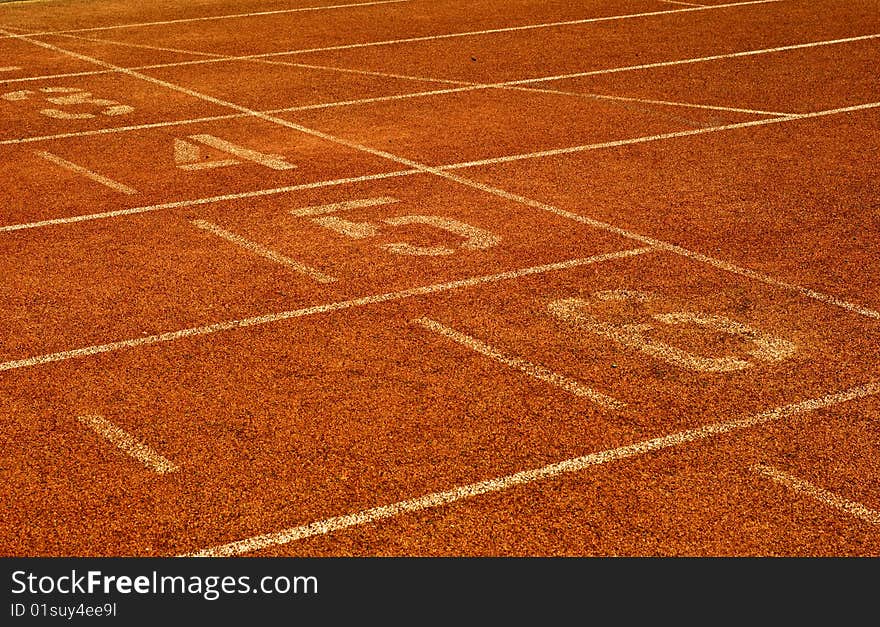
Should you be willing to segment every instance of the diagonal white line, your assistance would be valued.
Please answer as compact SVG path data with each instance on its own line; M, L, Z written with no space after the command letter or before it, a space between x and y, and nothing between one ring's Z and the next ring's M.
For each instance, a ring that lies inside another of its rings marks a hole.
M686 2L682 2L678 0L659 0L662 2L679 5L690 6L694 7L701 6L707 6L694 3Z
M243 106L223 100L162 80L155 78L24 36L15 35L16 38L53 51L119 71L130 76L215 104L249 114L256 118L340 145L398 163L420 171L437 176L486 193L592 226L637 241L697 260L708 262L718 268L735 271L742 275L757 278L768 284L784 287L789 285L773 278L700 254L670 243L658 240L547 204L454 174L436 167L429 166L382 150L376 149L273 116L263 114ZM790 286L798 293L823 302L843 307L853 312L880 320L880 313L800 286ZM823 115L866 108L873 105L863 105L822 112ZM796 118L779 118L771 120L776 122L811 117L807 115L800 115ZM741 126L754 125L766 120L758 120ZM0 29L0 34L9 32Z
M603 69L545 77L518 80L507 82L511 85L560 80L598 75L633 71L706 62L718 60L738 58L825 46L871 40L880 38L880 34L871 34L866 35L789 45L699 57Z
M179 201L97 213L50 219L28 223L0 226L0 233L48 227L53 226L146 213L168 209L196 206L246 198L252 198L282 194L296 191L349 184L374 180L421 174L421 170L400 170L398 171L308 183L282 187L222 195L204 198Z
M873 525L880 525L880 511L870 509L860 503L849 500L795 476L765 464L758 464L751 469L788 488L797 493L808 496L826 505L843 511Z
M373 42L343 45L342 48L370 46L447 38L546 28L595 22L612 21L694 11L710 10L780 2L784 0L750 0L750 1L676 9L580 19L473 31ZM43 36L60 34L97 31L160 25L190 21L198 21L208 19L224 19L256 16L261 14L237 14L210 18L187 18L183 20L88 28L53 31L25 32L27 36ZM307 10L319 10L323 7L303 9L283 10L262 13L262 15ZM337 46L324 48L304 50L306 52L341 49ZM354 6L368 6L367 3L362 5L339 5L324 8L350 8ZM386 3L409 1L407 0L386 0ZM368 4L381 4L381 1Z
M138 194L137 190L101 175L46 151L36 151L36 154L40 157L65 169L81 175L100 184L123 194L132 195Z
M235 244L260 256L290 268L297 272L310 278L319 283L327 283L336 282L335 278L327 275L312 267L282 255L255 242L249 240L235 233L226 230L213 223L202 220L193 220L191 223L198 228L205 230L225 240Z
M477 83L466 81L408 75L393 73L273 60L260 58L251 58L247 61L267 64L321 70L338 73L348 73L423 82L448 84L471 89L450 89L353 100L292 108L287 110L298 110L374 102L476 90L497 89L543 93L607 101L634 102L641 104L658 104L667 106L736 112L757 115L784 116L791 114L784 113L733 107L610 95L574 92L540 87L533 84L523 85L501 83ZM207 56L229 60L227 56L173 48L158 47L150 45L90 38L72 35L63 35L69 38L146 49ZM685 122L694 123L690 119Z
M829 40L817 41L715 55L665 61L649 64L632 65L573 73L529 78L490 84L486 84L485 88L518 85L583 77L593 75L642 70L652 68L697 63L748 56L776 53L786 51L870 40L878 38L880 34L865 35ZM137 66L128 69L137 70L157 69L245 60L264 61L272 57L289 56L317 51L315 50L291 50L247 55L231 56L189 50L158 48L151 46L99 39L87 39L90 41L152 49L172 50L187 54L211 57L212 58ZM93 71L7 79L0 79L0 83L8 83L41 80L53 78L73 77L105 74L120 71L115 69L105 69ZM344 70L325 66L301 64L302 67ZM456 82L442 79L429 79L434 82ZM372 45L399 43L395 41L376 43ZM7 37L20 37L24 36L9 33ZM409 77L413 80L420 80L415 77ZM401 75L397 78L407 78Z
M799 114L787 114L780 117L747 121L717 126L707 127L618 140L524 153L437 166L440 170L453 170L539 158L649 142L679 138L709 133L776 124L872 109L880 107L880 102L872 102L838 108Z
M586 76L593 72L539 77L487 84L471 84L460 81L399 75L393 75L397 78L451 84L460 86L443 89L380 97L307 105L263 111L259 113L268 114L363 104L401 99L439 95L488 89L503 89L549 81ZM147 124L23 138L0 140L0 145L13 144L103 134L212 121L249 117L249 113L233 114ZM668 65L694 63L733 56L745 56L759 54L767 54L789 49L831 45L880 37L879 34L851 38L814 42L776 48L760 49L707 57L702 57L663 62ZM251 60L280 65L365 74L388 75L384 73L316 65L269 61L258 56L226 57L218 55L211 62L241 60ZM636 99L661 104L736 111L761 115L778 115L784 117L794 117L811 114L795 114L686 103L676 103L656 100ZM643 69L645 65L601 69L594 72L604 73ZM130 69L139 70L177 66L203 62L203 61L143 66ZM110 73L117 69L107 69L101 71L60 75L53 75L47 78ZM627 97L589 94L590 97L623 100ZM0 80L0 83L24 80L39 80L48 77L31 77L22 79ZM556 90L547 90L557 94Z
M413 0L374 0L367 2L293 8L267 11L186 18L179 19L125 24L54 31L31 32L26 34L35 35L51 35L67 33L89 32L169 25L174 24L244 18L304 12L353 8L408 2ZM28 0L32 2L43 2L52 0ZM16 4L24 4L22 0L18 0Z
M158 474L164 474L179 471L178 466L162 456L149 446L139 441L128 433L101 416L79 416L78 420L91 428L100 435L107 439L119 448L134 458L140 461Z
M588 398L601 407L618 410L624 408L626 404L614 398L596 391L573 379L564 376L552 371L545 367L520 358L507 355L478 339L449 327L429 318L414 319L414 323L456 342L484 356L495 360L502 364L519 370L534 378L556 386L577 396Z
M780 420L791 416L832 406L880 393L880 383L869 383L836 393L783 406L746 418L714 423L698 428L638 442L617 448L594 453L541 467L458 487L453 489L366 510L352 514L334 517L304 525L220 545L183 555L180 557L226 557L248 553L383 520L394 518L410 513L443 506L482 495L494 493L571 473L579 472L591 467L639 456Z
M528 276L567 269L645 254L654 250L651 246L596 255L588 258L582 258L475 277L353 299L243 319L234 320L98 345L91 346L0 363L0 372L123 350L243 328L267 324L374 304L399 300Z

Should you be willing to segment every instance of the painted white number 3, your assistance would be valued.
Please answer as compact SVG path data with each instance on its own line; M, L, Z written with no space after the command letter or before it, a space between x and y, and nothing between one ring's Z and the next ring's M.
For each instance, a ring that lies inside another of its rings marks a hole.
M123 115L134 111L134 107L124 105L112 100L95 98L91 93L79 88L69 87L47 87L39 90L43 95L44 99L51 104L66 108L88 106L92 108L100 108L99 114L109 116ZM53 107L41 109L40 113L48 117L59 119L87 119L97 117L93 113L72 111ZM29 90L7 92L0 97L8 101L24 101L36 92Z
M627 290L595 292L592 299L571 298L555 300L548 305L549 311L565 322L613 340L627 347L638 349L651 356L688 369L704 372L726 372L744 369L753 365L750 361L731 356L707 357L695 354L670 345L647 335L655 326L651 323L614 324L597 319L589 312L598 302L639 304L648 302L654 298L652 294ZM695 325L715 332L727 334L748 342L751 346L746 352L757 360L775 362L783 360L794 354L796 348L791 342L765 334L747 325L721 316L698 313L675 312L650 314L651 319L666 325Z

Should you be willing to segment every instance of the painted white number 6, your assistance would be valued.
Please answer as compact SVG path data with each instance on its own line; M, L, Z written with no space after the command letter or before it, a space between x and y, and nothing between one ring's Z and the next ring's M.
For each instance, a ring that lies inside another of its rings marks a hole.
M704 357L669 345L646 335L653 327L652 323L630 324L613 324L600 321L589 313L592 301L579 298L555 300L548 305L548 310L561 319L575 326L608 338L625 346L638 349L651 356L685 368L702 372L726 372L744 369L753 365L750 361L729 356L719 357ZM697 325L719 332L735 336L750 343L752 347L746 352L756 359L771 362L782 361L795 353L795 346L791 342L767 335L749 326L721 316L696 313L676 312L652 314L654 320L667 325ZM654 298L651 294L627 290L602 291L592 295L595 301L619 301L645 302Z

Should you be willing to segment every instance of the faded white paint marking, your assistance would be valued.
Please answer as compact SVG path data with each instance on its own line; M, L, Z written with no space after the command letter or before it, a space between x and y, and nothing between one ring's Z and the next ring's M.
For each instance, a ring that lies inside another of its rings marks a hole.
M91 416L79 416L78 420L91 428L100 435L104 437L125 452L159 474L164 474L178 471L179 467L158 453L152 448L136 439L131 435L107 420L101 416L93 415Z
M365 222L355 222L334 216L323 216L310 219L312 222L347 237L354 239L363 239L373 237L378 234L378 229L374 226Z
M549 383L575 395L587 398L604 408L618 410L625 407L625 403L594 390L575 380L552 371L545 367L520 358L507 355L478 339L449 327L429 318L420 318L412 322L454 341L478 353L495 360L505 365L519 370L536 379Z
M10 92L0 95L0 98L11 102L18 101L26 100L30 95L34 93L32 90L20 90L16 91Z
M191 223L198 228L205 230L223 239L265 258L287 267L314 280L319 283L328 283L335 282L336 278L326 275L317 269L287 257L232 232L223 229L217 225L203 220L193 220Z
M109 343L0 363L0 371L11 370L133 348L226 331L278 322L286 320L426 295L549 272L562 270L636 256L655 251L650 247L601 254L587 258L576 259L443 283L425 286L289 311L230 321Z
M316 206L312 206L291 210L290 214L297 217L303 217L320 216L354 209L365 208L398 202L397 198L389 197L372 198L352 200Z
M394 226L401 226L413 224L423 224L446 231L466 239L459 247L471 250L484 250L496 246L500 241L500 237L486 230L459 221L444 217L429 215L409 215L382 219L384 223ZM385 249L398 254L418 256L435 256L450 255L455 253L455 249L444 246L428 247L417 246L404 242L381 245Z
M802 479L768 465L759 464L752 467L753 470L790 489L797 493L808 496L826 505L845 512L873 525L880 525L880 511L871 509L857 502L851 501L829 491L814 485Z
M226 167L239 164L240 162L236 160L229 159L225 160L208 161L184 164L178 164L177 167L182 170L187 171L195 171L211 169L222 167Z
M102 75L114 73L112 70L93 70L89 71L71 72L64 73L8 78L0 78L0 84L16 83L42 81L54 79ZM142 67L138 69L149 69L146 67ZM0 39L6 38L1 36Z
M68 170L81 175L118 192L129 195L139 194L137 190L87 169L64 159L47 151L35 151L36 155L61 167Z
M80 88L64 87L47 87L40 90L45 93L61 93L66 95L46 97L46 100L51 103L63 106L91 104L100 107L106 107L100 112L105 115L112 116L126 114L134 111L134 107L127 105L123 105L114 100L106 99L96 98L90 93Z
M573 326L612 340L626 347L639 350L650 356L681 367L701 372L718 373L735 371L751 367L752 363L746 360L728 356L720 357L705 357L658 340L645 334L654 328L651 323L635 323L613 324L599 320L590 313L591 300L580 298L565 298L553 301L547 305L548 310L560 319ZM721 316L687 312L651 314L651 318L668 325L692 324L733 336L752 345L747 352L758 360L777 362L788 358L795 353L795 346L788 341L768 335L748 325ZM654 298L651 294L626 290L598 292L593 299L605 301L646 303Z
M5 72L18 71L22 70L22 68L18 66L2 66L4 67L0 67L0 72Z
M773 362L783 361L793 356L796 351L795 345L791 342L765 333L748 325L722 316L690 312L656 313L653 318L668 325L691 324L704 327L717 332L731 335L753 345L747 352L758 360Z
M281 155L267 154L242 147L230 142L208 134L190 135L189 139L196 141L202 144L245 160L276 170L289 170L297 167L289 163Z
M347 237L354 239L362 239L374 237L378 234L378 230L374 225L364 222L356 222L330 215L338 212L361 208L365 208L398 202L396 198L388 197L378 197L380 198L359 199L317 206L310 206L290 211L290 214L296 217L312 217L311 222Z
M773 422L802 413L816 410L880 393L880 383L869 383L836 393L783 406L746 418L714 423L705 426L586 455L541 467L458 487L453 489L366 510L352 514L334 517L304 525L211 547L185 555L185 557L218 557L239 555L286 544L302 539L329 534L338 531L445 505L486 494L494 493L571 473L583 471L592 466L596 466L636 457L729 433Z
M176 166L180 169L188 171L207 169L236 165L241 162L235 159L201 161L201 155L202 151L194 144L178 138L174 138L174 159Z

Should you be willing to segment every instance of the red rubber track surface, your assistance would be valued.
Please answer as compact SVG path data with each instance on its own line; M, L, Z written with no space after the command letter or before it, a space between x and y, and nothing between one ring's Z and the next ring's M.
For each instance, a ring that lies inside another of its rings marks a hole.
M875 0L769 0L761 2L406 0L371 2L316 0L150 2L62 0L0 4L0 498L0 555L13 556L271 555L276 556L880 556L880 264L876 250L880 229L880 90L880 11Z

